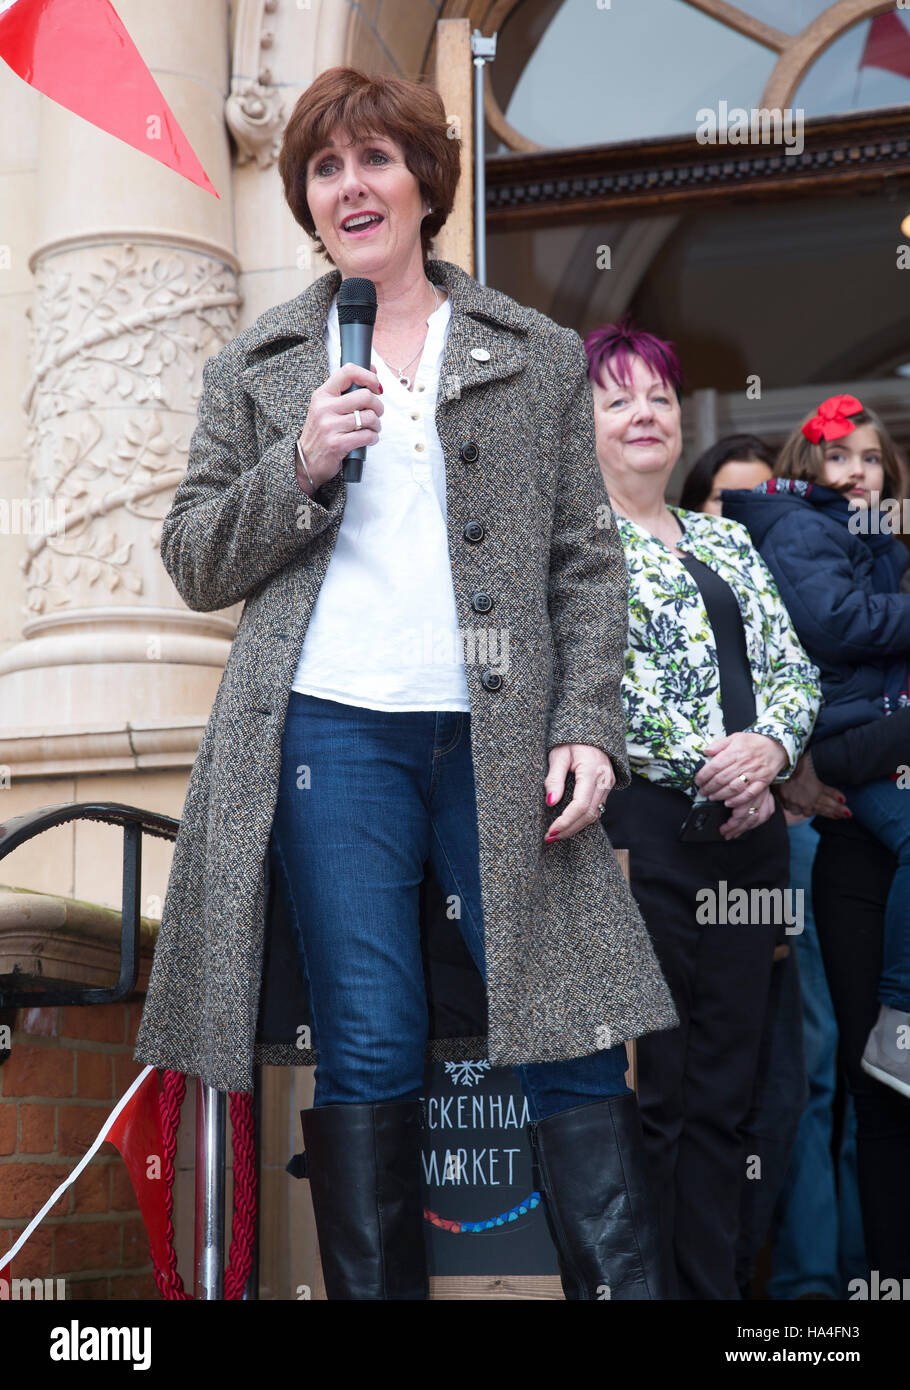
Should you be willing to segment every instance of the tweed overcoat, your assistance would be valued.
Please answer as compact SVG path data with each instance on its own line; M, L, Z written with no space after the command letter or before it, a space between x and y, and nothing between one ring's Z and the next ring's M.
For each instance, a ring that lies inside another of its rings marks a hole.
M618 789L630 783L620 691L627 635L627 571L596 456L592 395L579 334L477 281L451 262L429 259L426 274L449 290L452 311L434 414L446 465L448 546L459 627L508 633L508 662L498 664L499 688L482 659L466 660L487 968L486 1027L479 1051L497 1065L567 1059L677 1024L678 1018L643 921L599 820L567 839L544 846L544 834L571 796L572 776L560 803L547 809L543 783L552 746L571 742L599 746L611 757ZM295 449L312 393L330 375L324 337L327 316L342 276L334 269L288 302L274 306L207 360L186 472L162 528L161 557L183 600L194 611L220 610L245 600L232 646L191 773L134 1057L194 1075L220 1090L250 1091L254 1061L313 1063L309 1047L261 1044L257 1036L272 889L268 847L278 788L282 736L290 690L307 625L333 552L348 486L339 472L309 500L296 483ZM493 600L490 612L475 612L471 599L481 591ZM464 536L469 521L485 528L480 543Z

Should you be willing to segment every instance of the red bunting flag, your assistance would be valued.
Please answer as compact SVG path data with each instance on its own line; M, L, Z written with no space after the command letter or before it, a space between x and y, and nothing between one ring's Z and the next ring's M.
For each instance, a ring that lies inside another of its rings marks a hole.
M167 1210L167 1189L163 1133L156 1068L149 1065L143 1069L111 1112L92 1144L69 1174L48 1197L39 1211L24 1230L13 1240L6 1254L0 1254L0 1298L8 1298L13 1278L12 1261L27 1243L36 1228L52 1209L64 1191L75 1182L105 1141L112 1143L120 1152L129 1172L148 1235L152 1254L159 1269L168 1270L170 1253ZM249 1266L243 1272L244 1280Z
M0 0L0 57L28 84L70 111L178 172L205 190L217 194L146 65L109 0Z
M878 16L871 21L859 67L873 67L910 77L910 34L897 13L893 11Z
M148 1236L153 1257L158 1269L167 1270L169 1262L170 1245L167 1233L166 1196L163 1144L157 1071L151 1067L148 1074L115 1119L107 1132L106 1139L117 1148L128 1170Z

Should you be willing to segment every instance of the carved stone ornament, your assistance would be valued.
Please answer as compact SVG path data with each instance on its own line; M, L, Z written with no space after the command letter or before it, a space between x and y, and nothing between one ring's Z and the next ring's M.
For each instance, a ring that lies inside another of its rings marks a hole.
M232 91L225 104L225 117L238 149L236 164L243 165L255 159L259 169L269 168L276 162L280 149L285 120L283 105L279 92L274 88L249 80L234 80Z
M26 575L26 611L32 618L96 605L172 603L163 586L165 578L158 553L160 526L184 471L200 393L202 363L232 337L240 298L233 271L206 255L165 250L159 245L125 244L76 250L41 261L36 270L31 329L33 373L24 401L27 414L28 494L13 522L28 535L23 569Z

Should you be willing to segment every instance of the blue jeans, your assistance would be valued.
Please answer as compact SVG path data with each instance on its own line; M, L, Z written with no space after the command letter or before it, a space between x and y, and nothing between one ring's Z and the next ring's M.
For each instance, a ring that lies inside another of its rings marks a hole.
M291 691L283 736L279 790L270 843L271 862L282 888L310 991L312 1043L317 1056L314 1105L418 1099L423 1091L428 1014L420 938L419 889L428 859L446 898L459 904L461 914L453 921L486 982L476 803L468 712L383 711L352 706ZM628 1092L625 1046L619 1045L579 1058L516 1067L532 1119Z
M884 927L882 972L878 995L880 1002L903 1012L910 1012L910 793L888 777L845 790L848 807L865 828L878 838L897 858L897 866L887 900Z
M798 957L802 1000L802 1024L810 1097L801 1118L786 1177L778 1199L772 1226L772 1275L766 1288L770 1300L793 1300L810 1291L826 1293L833 1299L845 1299L849 1280L867 1272L856 1173L855 1115L851 1096L847 1095L838 1158L831 1153L837 1073L838 1032L820 950L812 903L812 866L819 837L808 821L789 827L791 854L791 886L804 892L804 930L788 938Z

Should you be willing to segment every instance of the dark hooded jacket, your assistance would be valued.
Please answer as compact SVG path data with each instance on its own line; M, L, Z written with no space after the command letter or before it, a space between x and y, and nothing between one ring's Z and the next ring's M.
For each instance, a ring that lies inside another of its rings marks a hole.
M774 477L752 491L724 490L721 495L723 515L744 524L773 575L803 646L820 671L824 702L815 725L813 743L910 704L910 594L897 591L910 559L906 549L892 534L862 534L848 524L854 513L844 495L821 485Z

